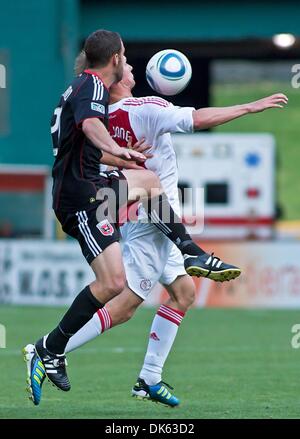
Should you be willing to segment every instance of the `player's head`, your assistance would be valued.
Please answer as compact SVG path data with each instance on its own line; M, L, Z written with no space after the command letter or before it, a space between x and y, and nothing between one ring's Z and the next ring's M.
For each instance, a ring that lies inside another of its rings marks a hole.
M135 81L134 76L132 72L133 68L131 65L126 62L125 66L124 66L122 79L119 84L121 85L121 84L127 88L131 90L133 89L135 85ZM117 87L119 85L117 84L115 84L111 86L113 87Z
M122 40L119 34L115 32L99 29L88 36L85 42L83 50L77 59L75 65L75 71L77 74L82 72L85 68L96 69L101 69L108 66L112 69L112 73L114 78L114 83L122 80L124 64L127 62L124 54L125 50Z
M122 80L117 83L112 84L110 88L110 103L112 103L124 98L132 96L132 89L134 88L135 84L134 76L132 72L132 67L130 64L126 63L123 70L123 75Z

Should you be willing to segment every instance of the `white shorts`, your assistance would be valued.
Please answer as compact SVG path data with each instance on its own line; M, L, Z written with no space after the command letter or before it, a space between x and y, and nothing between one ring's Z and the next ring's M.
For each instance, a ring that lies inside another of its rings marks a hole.
M151 292L157 282L159 282L165 285L170 285L178 276L186 274L183 258L180 252L174 244L159 230L152 223L134 223L128 222L121 227L122 243L123 251L122 251L128 286L136 294L144 300Z

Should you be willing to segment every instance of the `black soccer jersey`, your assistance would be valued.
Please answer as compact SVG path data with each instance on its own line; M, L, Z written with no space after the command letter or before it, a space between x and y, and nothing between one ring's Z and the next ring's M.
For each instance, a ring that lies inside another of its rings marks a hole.
M53 180L53 206L54 210L73 212L86 208L94 201L101 182L99 175L99 162L102 155L101 151L97 148L87 139L82 130L82 122L88 118L100 118L108 128L108 105L109 93L98 75L86 69L83 74L76 78L61 97L58 107L54 111L51 123L51 130L55 160L52 172Z

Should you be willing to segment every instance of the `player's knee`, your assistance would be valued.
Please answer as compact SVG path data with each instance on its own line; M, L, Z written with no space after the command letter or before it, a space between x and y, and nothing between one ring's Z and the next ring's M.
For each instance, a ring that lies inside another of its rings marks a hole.
M153 172L149 170L147 170L147 174L145 174L145 176L147 179L147 184L146 186L152 190L161 188L161 185L159 177Z
M120 318L122 321L122 323L126 322L131 319L134 314L135 310L136 309L130 308L129 308L125 310L124 309Z
M152 188L160 188L161 186L160 180L158 176L152 172L152 177L151 175L152 181Z
M105 280L106 279L96 281L93 286L93 292L100 297L104 296L105 297L109 300L121 293L125 287L126 283L126 279L124 275L123 274L120 274L113 276L109 279Z
M110 297L114 297L121 293L124 289L126 284L126 279L124 275L120 274L112 277L109 281L107 285L107 292L112 296Z

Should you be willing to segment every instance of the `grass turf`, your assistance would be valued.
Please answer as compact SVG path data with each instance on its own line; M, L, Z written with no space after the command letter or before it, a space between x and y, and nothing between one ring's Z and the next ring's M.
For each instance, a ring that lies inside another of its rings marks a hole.
M289 98L289 103L285 109L273 109L257 114L252 114L216 128L215 132L268 132L274 135L277 143L278 163L278 171L277 175L278 189L278 200L283 209L283 219L300 219L300 199L295 188L298 187L300 155L299 142L299 119L300 97L300 89L293 89L290 83L258 82L260 83L239 84L215 85L212 90L212 105L217 106L225 106L238 104L252 101L279 92L285 93Z
M148 332L154 313L153 309L140 309L131 321L108 332L76 352L69 354L69 366L68 370L73 389L68 393L61 392L44 382L42 404L36 408L26 399L25 384L25 367L20 352L22 347L53 327L64 310L60 308L28 308L0 306L0 322L7 327L7 349L0 349L0 418L79 418L132 419L149 418L153 419L242 418L298 418L300 414L300 397L298 381L300 351L291 348L291 326L300 322L298 311L262 311L209 309L203 310L191 310L183 323L165 368L164 379L176 387L176 394L182 401L180 408L172 409L149 402L138 401L130 396L130 390L140 369L146 348Z

